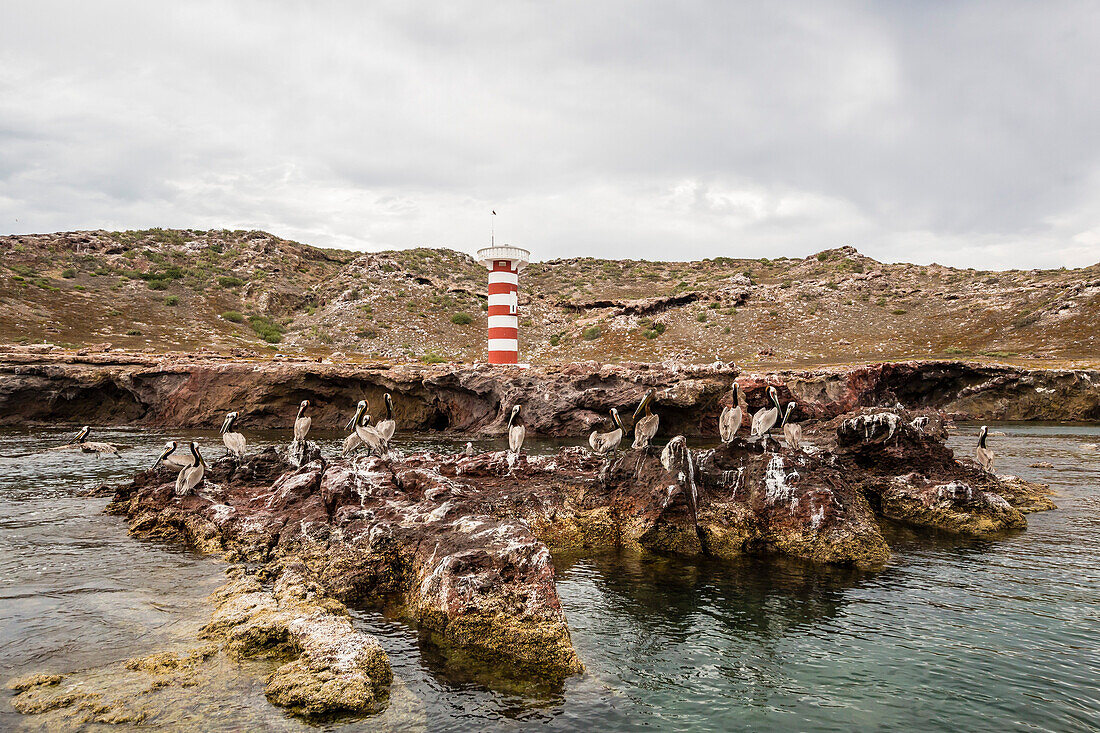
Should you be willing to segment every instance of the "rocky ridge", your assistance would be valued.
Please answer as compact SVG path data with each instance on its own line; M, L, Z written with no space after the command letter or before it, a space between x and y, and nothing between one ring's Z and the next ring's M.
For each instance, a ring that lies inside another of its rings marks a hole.
M696 262L613 261L582 258L534 262L524 271L520 294L522 358L541 365L598 358L604 361L732 361L766 368L951 356L1005 359L1027 364L1095 366L1100 344L1094 324L1100 316L1100 264L1072 270L974 271L941 266L877 262L848 246L801 258L747 259L724 257ZM89 231L0 237L6 258L0 268L0 342L42 343L82 349L106 342L129 349L263 353L264 347L314 355L340 354L392 362L485 360L485 272L468 254L442 249L357 253L311 247L259 231L150 230L122 232Z

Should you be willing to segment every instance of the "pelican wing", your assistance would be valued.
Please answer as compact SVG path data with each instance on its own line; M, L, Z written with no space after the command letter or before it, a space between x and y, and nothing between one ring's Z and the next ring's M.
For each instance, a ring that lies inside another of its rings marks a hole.
M623 433L622 429L617 429L606 433L599 433L595 431L590 435L589 442L594 452L602 455L617 449L621 443Z
M976 449L976 458L980 466L985 470L991 473L994 472L994 462L995 454L991 449L980 447Z
M522 447L525 437L525 427L522 425L515 425L509 431L509 450L514 453L518 453Z
M234 455L241 459L244 455L246 446L246 440L243 434L234 432L223 433L223 442L228 450Z
M341 455L345 456L349 455L360 448L364 446L364 442L360 436L354 432L346 437L341 450Z
M388 452L388 441L372 426L357 425L354 430L362 442L368 449L368 453L382 457Z
M183 469L192 465L191 460L175 456L176 455L170 455L161 460L161 464L174 469Z
M304 441L309 432L312 422L311 418L307 416L303 416L303 417L296 419L294 426L294 439L298 441Z
M769 409L763 408L754 414L751 427L751 436L756 437L765 435L773 428L777 421L778 417L778 409L774 407Z
M182 496L189 495L193 490L203 479L205 468L202 463L196 466L189 466L181 470L177 477L175 492L177 496Z
M802 440L802 430L800 425L796 424L788 424L784 426L784 434L786 442L789 448L796 450L800 447Z
M387 442L392 439L396 429L396 425L395 421L391 419L379 421L375 428L377 431Z
M635 436L633 444L633 448L643 448L647 446L658 430L659 424L659 414L651 414L640 419L635 423L634 430Z
M732 407L727 406L723 410L720 416L719 423L719 430L722 442L727 443L731 442L740 428L742 423L742 410L740 406Z
M102 454L109 454L114 455L118 453L118 446L108 443L84 441L80 446L82 452L92 452Z

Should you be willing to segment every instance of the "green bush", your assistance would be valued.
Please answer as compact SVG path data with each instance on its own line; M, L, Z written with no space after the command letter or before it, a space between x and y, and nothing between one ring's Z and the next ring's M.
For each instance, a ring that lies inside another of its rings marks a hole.
M447 361L447 359L432 352L432 353L427 354L420 357L420 361L427 364L432 364L443 363Z
M897 316L903 315L907 313L907 311L908 310L899 308L891 311L892 315L899 315Z
M642 334L645 338L650 340L658 338L660 334L657 330L653 329L646 329Z
M549 342L551 346L557 346L561 342L562 334L558 333L551 336Z
M708 319L706 311L698 313L696 320L701 323L706 323Z
M819 261L823 262L828 259L828 254L825 252L819 252L816 256L818 260Z
M601 336L601 327L596 325L583 329L582 336L585 340L590 341L597 339Z
M456 312L451 317L451 323L458 325L467 325L473 322L473 316L465 312Z
M242 323L244 320L244 316L239 312L230 310L222 313L221 315L221 319L235 323Z
M142 336L142 331L135 329L130 329L125 332L125 335L130 336Z
M224 288L231 288L240 286L244 284L244 280L234 276L218 276L217 281L218 285Z
M61 272L61 277L68 279L76 278L78 272L73 268L67 268Z
M168 285L167 280L156 279L158 280L151 280L147 281L147 287L152 290L162 291L167 289Z
M281 342L285 329L280 325L263 316L253 315L249 317L249 325L256 335L263 340L269 343L276 344Z
M165 298L164 302L166 306L175 306L179 304L179 300L178 296L169 296Z

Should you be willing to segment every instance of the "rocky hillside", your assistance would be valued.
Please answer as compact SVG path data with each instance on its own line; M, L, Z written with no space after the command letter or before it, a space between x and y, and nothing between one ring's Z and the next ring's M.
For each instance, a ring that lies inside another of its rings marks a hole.
M1100 264L1073 270L981 271L877 262L846 246L801 259L750 260L725 257L694 262L609 261L586 258L532 263L521 279L521 351L524 359L538 364L577 360L729 362L764 365L805 365L932 357L992 357L1002 360L1096 363L1100 354ZM485 273L469 256L449 250L421 249L367 254L311 247L257 231L154 230L121 232L98 231L0 237L0 342L97 349L106 344L125 349L262 353L267 349L318 356L339 351L347 360L475 361L485 359Z

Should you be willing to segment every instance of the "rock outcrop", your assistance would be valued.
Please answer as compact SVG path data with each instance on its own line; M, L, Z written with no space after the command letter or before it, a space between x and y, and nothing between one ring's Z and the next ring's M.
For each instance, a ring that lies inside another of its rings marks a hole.
M0 354L0 423L136 424L187 427L217 427L228 410L237 410L249 427L285 426L302 399L310 399L315 428L342 428L362 397L380 406L383 392L393 393L397 418L403 429L503 433L512 404L522 403L529 433L551 435L583 435L606 423L609 408L632 408L648 388L656 388L654 408L660 412L663 436L710 434L735 377L741 386L749 408L764 404L767 385L777 386L781 400L798 402L794 420L826 420L862 407L929 408L953 413L957 418L1092 420L1100 418L1100 372L1093 370L1048 370L949 362L906 362L779 372L759 375L741 373L734 365L692 366L669 364L602 364L591 362L519 370L486 366L337 364L300 361L252 361L213 357L158 357L149 355L91 354L84 355Z

